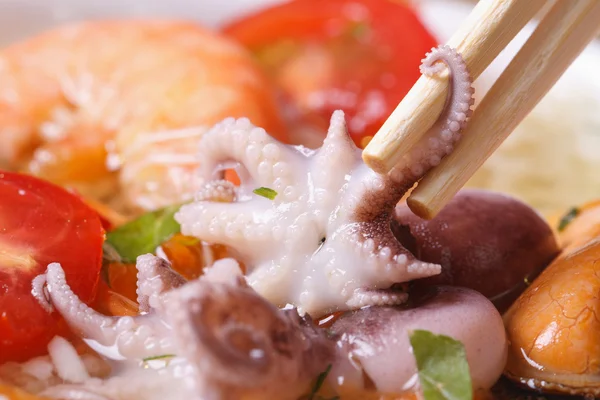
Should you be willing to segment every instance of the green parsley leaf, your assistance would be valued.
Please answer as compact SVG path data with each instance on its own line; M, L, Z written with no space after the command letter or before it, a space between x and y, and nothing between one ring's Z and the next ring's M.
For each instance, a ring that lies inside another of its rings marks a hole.
M559 232L564 230L579 214L580 210L576 207L572 207L561 219L558 226L558 230Z
M174 214L179 210L180 205L174 205L153 212L147 213L132 221L108 233L106 242L115 249L125 263L134 263L137 257L142 254L153 253L159 245L180 231L180 226L174 218Z
M410 335L410 340L417 365L419 377L425 400L471 400L473 396L471 379L464 346L459 342L450 337L442 335L437 335L425 330L414 330Z
M307 395L302 396L299 400L339 400L339 396L335 396L327 399L319 395L318 394L326 378L331 370L332 366L333 365L329 364L324 372L320 373L317 378L311 392Z
M173 354L164 354L166 355L161 355L148 357L143 359L144 362L163 359L172 358L176 356Z
M261 187L254 190L253 189L253 193L266 198L272 200L276 197L278 193L274 190L269 188L263 187Z

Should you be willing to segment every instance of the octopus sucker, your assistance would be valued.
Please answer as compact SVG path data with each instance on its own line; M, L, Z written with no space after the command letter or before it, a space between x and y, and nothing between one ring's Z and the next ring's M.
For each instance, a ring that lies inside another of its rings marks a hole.
M444 110L432 127L425 134L422 140L409 150L400 164L393 168L397 171L390 172L390 176L395 177L398 173L402 179L397 182L402 182L407 174L412 175L416 183L430 168L436 166L444 156L451 152L454 144L460 137L460 133L464 128L473 111L471 107L474 103L474 90L471 77L461 56L453 49L446 45L437 48L433 48L422 61L420 71L427 76L433 76L442 72L444 62L451 71L451 86Z
M208 200L218 202L227 202L225 203L234 202L237 198L237 190L234 184L226 180L218 180L205 183L195 195L195 201L204 201Z
M423 61L422 72L431 75L443 72L445 64L451 75L451 85L446 106L438 120L415 147L407 150L403 161L387 175L378 175L363 163L360 152L349 136L343 112L334 111L327 135L321 147L315 150L280 143L245 119L227 119L208 132L200 141L200 157L203 161L199 174L202 181L209 182L218 177L223 164L239 163L242 177L236 202L226 204L207 200L200 195L194 203L183 205L176 216L184 234L226 245L234 251L248 267L248 281L253 288L276 305L294 304L302 314L307 313L315 317L331 312L351 309L357 305L398 304L406 301L406 295L393 294L384 298L382 293L394 284L435 275L441 272L440 265L420 261L395 238L390 226L394 209L401 198L425 173L448 153L470 117L473 94L471 78L461 57L454 49L444 46L432 50ZM267 187L277 192L272 200L253 195L252 191L260 186Z
M233 119L228 118L210 129L199 141L200 152L199 157L203 161L199 168L201 177L206 181L212 181L225 167L238 162L244 167L237 172L244 178L249 179L257 185L270 187L274 186L276 180L279 179L283 188L291 183L289 175L293 170L281 162L292 157L287 147L268 135L264 129L255 126L246 118ZM278 164L278 168L274 169L275 164Z

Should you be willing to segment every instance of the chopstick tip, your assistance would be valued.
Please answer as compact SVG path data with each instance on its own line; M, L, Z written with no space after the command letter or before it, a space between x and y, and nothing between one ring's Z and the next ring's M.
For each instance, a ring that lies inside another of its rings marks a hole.
M369 149L369 145L362 151L362 158L364 163L370 168L374 171L380 174L385 174L389 172L386 164L377 153L372 153Z
M426 220L430 220L434 218L437 214L437 210L431 208L417 199L413 198L413 196L409 196L406 201L409 208L414 214L421 218Z

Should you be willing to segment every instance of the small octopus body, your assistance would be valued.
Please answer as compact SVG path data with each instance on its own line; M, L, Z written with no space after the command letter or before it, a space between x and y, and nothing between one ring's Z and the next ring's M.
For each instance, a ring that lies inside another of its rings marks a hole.
M218 261L197 280L187 282L172 269L166 261L151 255L138 257L138 301L142 314L134 317L111 317L102 315L85 305L71 290L60 264L50 264L45 274L34 279L32 293L49 312L56 311L100 353L122 360L138 360L172 353L182 357L186 383L191 381L190 398L215 399L239 399L241 394L266 398L285 392L296 397L327 364L349 362L348 354L340 350L340 342L312 323L311 319L333 311L359 309L365 306L393 306L405 302L408 294L393 289L394 284L439 274L440 265L420 261L394 237L390 224L396 203L425 173L451 151L470 115L473 102L471 80L460 55L445 45L427 55L421 68L424 74L440 73L443 61L448 65L452 78L452 89L442 116L414 147L406 151L401 163L386 175L377 174L366 166L347 132L343 112L333 113L328 134L321 148L316 150L281 144L245 119L229 119L217 125L200 139L201 175L206 184L193 203L182 206L176 217L184 234L196 236L204 241L225 244L246 267L247 276L243 276L237 262L232 259ZM240 188L218 179L220 170L231 167L231 162L239 162ZM484 297L464 296L483 306L485 316L499 317ZM491 324L500 333L495 354L502 354L503 330L500 324ZM254 195L253 188L269 188L272 199ZM406 332L403 318L394 331ZM291 304L291 309L278 309Z
M150 284L146 281L139 285L152 308L147 314L134 317L105 317L86 307L68 288L60 265L54 264L47 269L41 289L47 291L40 300L60 312L75 330L81 330L84 337L108 344L112 340L125 359L114 363L119 366L119 374L105 379L89 378L48 387L41 395L61 399L106 400L183 398L193 400L252 400L265 399L294 400L310 391L311 384L318 375L329 369L328 381L331 388L361 391L371 387L391 394L417 389L414 377L417 371L408 332L415 329L424 329L456 338L463 343L472 374L474 388L488 389L501 374L506 356L506 338L501 316L484 296L472 290L452 287L443 287L415 295L411 305L369 307L341 314L328 330L322 329L308 316L300 316L295 308L279 309L250 288L235 259L223 259L209 267L205 275L176 287L171 285L178 280L165 261L151 255L138 257L138 268L149 270L152 265L160 269ZM150 338L161 338L169 347L148 346ZM154 358L149 366L141 358ZM463 315L459 322L455 315Z
M404 194L432 167L451 151L471 112L473 93L470 77L460 55L444 45L428 54L420 69L429 76L444 69L440 61L446 62L451 72L452 86L445 109L439 119L414 148L408 149L401 163L386 175L376 174L363 163L360 152L349 137L342 111L337 111L332 115L330 128L322 146L316 150L282 144L271 137L262 129L255 127L246 119L226 119L202 137L200 145L201 176L207 183L207 190L213 193L215 180L223 168L237 162L242 185L237 189L223 180L220 184L222 192L235 192L235 202L206 201L202 190L194 203L183 206L176 216L184 234L195 236L203 240L228 245L249 268L248 278L252 287L279 307L290 303L313 316L370 305L394 305L406 301L407 293L389 290L393 284L440 274L440 265L419 261L395 239L390 228L390 219L395 206ZM252 189L259 187L271 188L277 195L272 199L252 195Z
M257 294L247 283L237 262L231 258L217 261L201 278L183 284L166 261L155 256L148 254L138 257L138 291L141 308L146 310L144 314L132 317L110 317L102 315L85 305L71 290L66 282L64 272L59 264L55 263L48 266L46 273L36 278L34 289L40 302L49 310L57 310L76 332L80 333L88 342L97 342L96 348L102 355L111 356L111 347L116 349L125 374L101 381L91 380L82 384L66 384L49 388L43 394L49 397L96 400L116 400L143 393L146 399L164 398L165 387L173 389L183 398L203 400L224 400L276 398L284 400L294 400L302 393L307 391L311 380L331 363L335 355L335 344L327 336L325 331L317 328L308 316L301 317L295 309L281 310ZM154 371L139 367L135 364L150 359L163 359L172 357L172 362ZM141 387L147 385L150 379L151 392Z

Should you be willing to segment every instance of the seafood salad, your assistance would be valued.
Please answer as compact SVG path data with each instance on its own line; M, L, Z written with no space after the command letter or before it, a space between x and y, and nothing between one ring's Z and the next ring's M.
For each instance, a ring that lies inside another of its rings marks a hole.
M491 190L463 189L433 220L423 220L412 213L404 201L407 194L429 170L452 152L473 112L475 91L469 71L458 50L438 43L411 5L387 0L330 0L313 13L317 0L298 0L259 11L215 31L180 20L111 20L66 24L0 50L0 316L0 399L24 400L285 399L512 399L537 393L599 397L597 293L600 287L600 202L585 203L550 221L519 199ZM404 152L399 163L387 174L378 174L365 165L360 152L421 74L430 79L447 79L449 90L444 111L416 145Z

